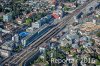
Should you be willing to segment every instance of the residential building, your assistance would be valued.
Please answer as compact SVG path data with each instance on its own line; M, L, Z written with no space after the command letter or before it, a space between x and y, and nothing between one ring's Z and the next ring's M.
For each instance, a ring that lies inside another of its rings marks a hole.
M59 41L59 42L61 46L66 46L69 41L66 39L65 34L63 38L62 36Z
M14 24L8 23L5 24L5 29L11 31L12 27L13 29L14 27L13 28Z
M92 31L92 34L94 30L95 31L99 29L100 29L100 25L97 25L91 22L87 22L83 24L80 28L81 33L85 35L89 35Z
M47 24L51 23L53 19L51 15L48 15L42 18L36 22L33 22L32 24L32 28L39 28L45 24Z
M79 48L78 44L72 44L72 47L75 49Z
M92 45L92 43L87 43L82 46L85 48L93 46Z
M2 28L4 28L4 23L2 22L0 22L0 28L4 29Z
M25 18L23 16L22 18L18 17L16 20L16 21L18 24L22 24L25 20Z
M67 36L66 34L67 41L68 39L69 44L74 44L78 42L77 40L79 40L79 36L76 34L68 34Z
M49 44L49 46L51 49L56 48L54 49L59 48L60 43L58 42L52 42L52 40Z
M12 41L17 42L19 42L19 36L20 35L16 34L12 37Z
M8 22L12 20L12 13L11 12L4 15L3 16L3 21Z
M28 35L22 39L21 38L21 42L24 47L28 45L32 42L33 42L35 37L37 36L38 32L34 31L32 32Z
M27 14L26 13L26 18L33 18L33 14L35 13L31 12Z
M63 17L64 16L64 12L60 9L57 10L52 13L52 15L55 19L59 19Z
M33 22L32 24L32 28L40 28L42 26L38 23L40 22Z
M58 19L60 19L60 16L54 13L52 14L53 18Z
M95 41L95 44L98 46L100 46L100 38L95 35L92 35L92 37Z
M13 35L9 34L1 33L0 36L0 42L3 43L7 41L11 40L12 36Z
M1 48L9 51L13 51L15 47L15 43L12 41L7 41L9 42L5 42L2 46L1 44Z
M30 27L26 29L26 32L32 32L37 29L37 25L36 27L34 26L35 27Z
M10 56L11 56L11 51L6 50L2 49L0 49L0 56L6 58Z
M77 3L82 4L83 4L88 0L77 0Z
M76 6L74 2L66 2L68 3L64 3L64 5L71 8L75 8Z

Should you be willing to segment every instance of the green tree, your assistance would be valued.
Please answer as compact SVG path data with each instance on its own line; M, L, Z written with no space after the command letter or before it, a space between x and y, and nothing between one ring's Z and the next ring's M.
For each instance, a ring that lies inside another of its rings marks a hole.
M100 37L100 32L97 32L96 35L98 37Z
M64 6L63 10L64 8L64 11L69 11L70 8L66 6Z
M0 21L4 20L3 19L3 17L0 17Z
M32 21L32 19L28 18L27 18L25 22L25 24L29 25Z
M1 5L0 6L0 11L1 13L3 9Z
M77 0L69 0L69 2L75 2Z

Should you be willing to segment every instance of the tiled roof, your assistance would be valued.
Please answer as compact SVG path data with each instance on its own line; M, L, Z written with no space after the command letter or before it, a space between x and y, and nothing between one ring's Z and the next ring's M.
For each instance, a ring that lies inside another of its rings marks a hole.
M87 22L81 26L81 30L84 31L89 32L100 29L100 25L93 24L92 22Z
M55 14L53 14L51 15L55 18L59 18L59 15Z

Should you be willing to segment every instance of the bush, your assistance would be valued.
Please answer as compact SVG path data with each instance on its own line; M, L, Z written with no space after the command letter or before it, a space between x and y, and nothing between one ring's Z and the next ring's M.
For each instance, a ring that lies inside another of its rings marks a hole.
M100 32L97 32L96 36L99 37L100 37Z

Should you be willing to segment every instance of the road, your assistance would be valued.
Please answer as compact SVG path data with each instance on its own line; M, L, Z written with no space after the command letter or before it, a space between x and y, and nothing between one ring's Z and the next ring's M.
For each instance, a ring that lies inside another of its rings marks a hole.
M36 49L49 38L52 37L58 33L58 31L60 31L63 27L67 25L72 24L71 21L69 24L69 21L73 16L77 14L83 9L90 3L94 0L90 0L90 1L84 4L79 8L74 11L74 12L63 18L61 22L55 27L50 30L44 35L36 41L30 45L30 46L23 50L22 51L22 52L17 54L14 56L12 56L0 64L4 66L4 65L9 66L7 65L5 64L8 63L6 64L10 63L13 64L20 65L20 63L24 62L24 59L26 59L33 54Z

